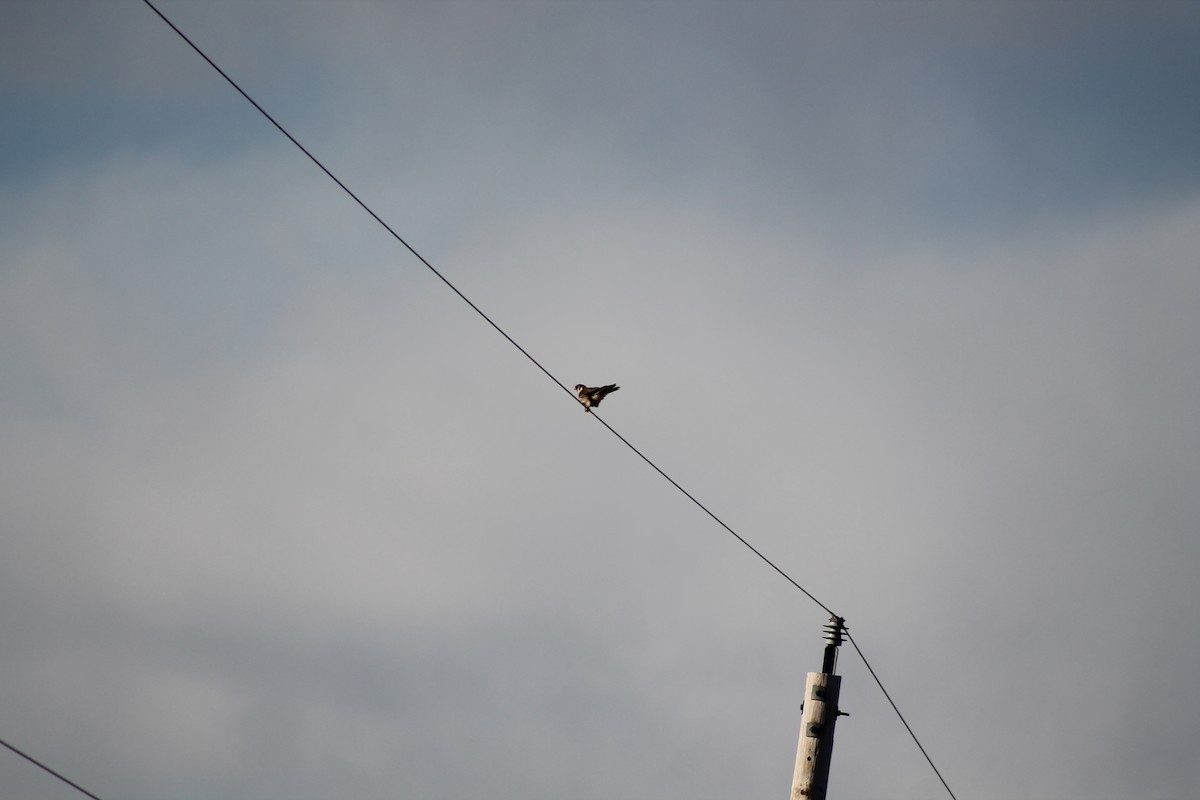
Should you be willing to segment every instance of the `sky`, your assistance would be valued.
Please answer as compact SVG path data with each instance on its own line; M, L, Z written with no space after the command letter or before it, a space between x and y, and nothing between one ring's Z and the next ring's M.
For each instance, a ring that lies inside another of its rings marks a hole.
M563 385L620 383L599 411L605 421L808 591L841 616L958 799L1175 800L1200 796L1200 414L1200 6L1193 2L848 2L157 0L158 7L373 210ZM820 669L826 613L725 531L602 426L338 188L139 0L3 0L0 17L0 737L108 800L460 798L783 798L790 791L806 672ZM841 706L829 796L874 799L949 797L855 652L843 645ZM6 750L0 753L0 796L33 800L81 796Z

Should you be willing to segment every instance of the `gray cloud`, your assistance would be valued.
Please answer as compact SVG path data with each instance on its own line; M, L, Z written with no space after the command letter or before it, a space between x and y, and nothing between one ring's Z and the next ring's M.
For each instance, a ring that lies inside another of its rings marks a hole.
M1064 3L1047 19L1025 10L758 5L749 15L663 3L646 7L440 4L429 6L236 5L166 8L262 94L340 174L563 382L616 380L624 387L602 410L621 432L849 622L959 797L1013 793L1040 798L1194 795L1197 697L1187 668L1195 661L1197 423L1195 145L1147 150L1188 111L1172 106L1185 80L1150 95L1100 89L1125 64L1134 76L1162 77L1194 29L1194 12L1113 4L1097 15ZM208 108L225 145L167 124L69 158L32 154L0 187L0 530L1 715L9 739L106 797L461 796L754 796L787 791L805 671L817 667L821 613L621 446L238 103L128 7L53 25L67 5L20 9L33 65L40 41L89 48L36 81L3 62L8 87L23 83L88 120L76 89L126 95L148 120L164 102ZM833 788L850 797L930 797L941 788L849 650ZM30 800L70 795L27 765L0 758L0 786ZM1083 151L1046 176L1029 167L1070 141ZM1142 134L1122 119L1146 103ZM1084 182L1075 178L1102 161L1113 170ZM1066 103L1062 87L1078 80L1083 99Z

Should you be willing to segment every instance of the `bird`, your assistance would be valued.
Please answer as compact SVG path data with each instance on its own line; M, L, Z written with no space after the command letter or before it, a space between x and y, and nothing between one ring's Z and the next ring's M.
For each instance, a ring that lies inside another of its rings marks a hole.
M582 384L578 384L574 387L577 393L586 413L590 413L591 408L599 405L605 396L612 392L617 391L620 387L615 384L611 384L599 387L589 387Z

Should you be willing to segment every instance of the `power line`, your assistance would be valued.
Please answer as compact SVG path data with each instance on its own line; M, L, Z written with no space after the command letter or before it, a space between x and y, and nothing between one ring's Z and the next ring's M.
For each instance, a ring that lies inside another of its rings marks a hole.
M909 724L893 700L852 635L846 630L846 636L851 643L873 679L876 683L928 763L946 790L954 800L958 800L955 795L919 740Z
M660 468L605 421L593 412L593 416L622 442L689 499L762 560L800 591L832 616L839 616L773 562L730 527Z
M565 392L574 398L576 394L569 389L489 317L415 249L326 167L323 163L297 140L188 37L148 0L143 0L153 11L276 128L390 234L548 377ZM596 416L597 420L675 487L743 544L824 610L832 615L837 616L834 612L714 514L600 417Z
M18 749L4 740L0 739L0 744L14 753L30 762L61 781L94 800L102 800L98 796L85 789L44 764Z
M573 397L574 393L510 336L353 192L246 92L199 47L149 0L142 1L246 100L353 200L426 267L562 390ZM718 517L599 416L593 412L593 417L684 495L763 561L816 604L834 617L838 615ZM957 799L855 641L847 634L861 660L918 747L953 800Z
M564 391L574 396L573 392L558 380L530 354L501 328L392 228L265 110L149 0L144 0L145 4L156 14L240 94L290 141L393 237L485 320Z

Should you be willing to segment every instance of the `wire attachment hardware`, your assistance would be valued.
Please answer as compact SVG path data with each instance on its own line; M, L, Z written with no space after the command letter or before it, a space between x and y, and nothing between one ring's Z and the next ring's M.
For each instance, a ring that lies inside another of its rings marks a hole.
M836 669L838 649L844 640L844 636L846 632L845 621L843 617L831 616L830 621L825 625L823 637L827 643L824 652L822 673L834 674Z
M844 634L846 630L845 621L844 617L831 616L830 621L825 626L824 640L834 647L840 646L844 640Z

